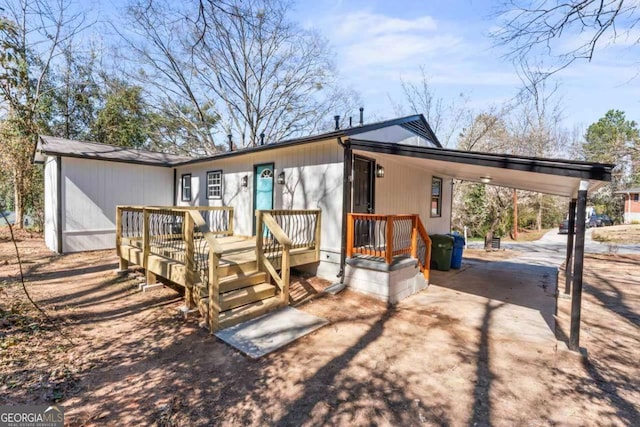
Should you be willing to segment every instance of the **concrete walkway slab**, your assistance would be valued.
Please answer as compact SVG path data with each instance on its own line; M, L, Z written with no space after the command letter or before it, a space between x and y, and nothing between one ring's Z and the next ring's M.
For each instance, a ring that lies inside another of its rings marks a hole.
M291 307L286 307L240 324L219 331L214 335L253 359L257 359L286 345L318 329L327 324L328 320L320 317L314 316Z

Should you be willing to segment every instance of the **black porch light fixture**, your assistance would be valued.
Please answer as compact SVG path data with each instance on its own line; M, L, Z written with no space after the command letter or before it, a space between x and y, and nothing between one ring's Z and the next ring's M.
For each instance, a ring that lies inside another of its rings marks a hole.
M286 172L282 171L278 174L277 179L277 183L281 185L285 184L285 173Z
M248 175L244 175L241 180L241 186L244 188L248 187Z
M385 170L383 166L379 165L376 165L376 177L379 178L384 178L385 174Z

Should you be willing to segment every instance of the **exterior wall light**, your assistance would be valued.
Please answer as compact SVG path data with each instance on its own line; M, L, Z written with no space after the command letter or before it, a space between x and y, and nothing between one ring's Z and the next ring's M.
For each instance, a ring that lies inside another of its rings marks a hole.
M241 186L244 188L248 187L248 175L244 175L241 180Z
M490 176L482 176L481 178L480 176L480 181L485 184L491 183L492 179Z
M383 167L380 165L376 165L376 177L379 178L384 178L385 174L385 172L384 167Z
M286 172L282 171L278 174L277 179L277 183L281 185L285 184L285 173Z

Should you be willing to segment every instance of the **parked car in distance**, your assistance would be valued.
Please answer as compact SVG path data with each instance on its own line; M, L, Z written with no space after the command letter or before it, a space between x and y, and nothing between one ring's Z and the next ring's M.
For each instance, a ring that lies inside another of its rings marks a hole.
M596 227L611 226L613 225L613 221L608 215L604 214L596 214L598 215L593 215L590 220L594 221Z
M568 223L568 219L563 220L559 225L559 234L568 234L568 230L569 228ZM596 214L585 220L585 226L587 229L592 227L596 227L597 225L596 218L595 220ZM575 224L574 226L574 234L575 232Z
M568 219L564 219L559 225L559 233L557 234L568 234L569 225L568 227L569 220Z

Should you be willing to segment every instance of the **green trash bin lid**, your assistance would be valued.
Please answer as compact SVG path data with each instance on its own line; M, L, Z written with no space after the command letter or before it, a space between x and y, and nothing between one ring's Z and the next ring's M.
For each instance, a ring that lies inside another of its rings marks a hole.
M430 236L430 237L432 241L432 246L434 246L445 249L452 248L453 248L454 244L454 238L451 236L445 235L435 234Z

